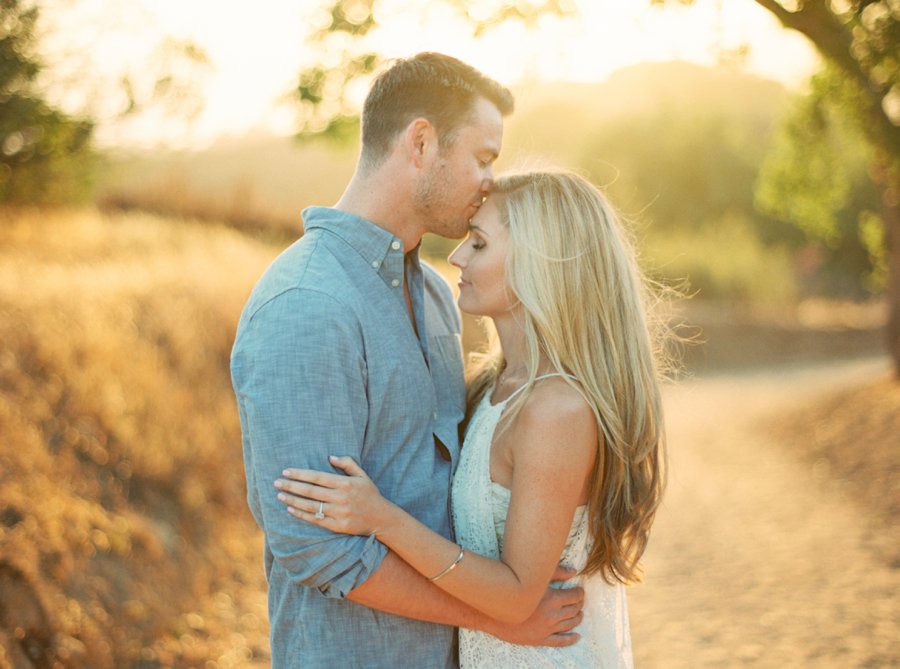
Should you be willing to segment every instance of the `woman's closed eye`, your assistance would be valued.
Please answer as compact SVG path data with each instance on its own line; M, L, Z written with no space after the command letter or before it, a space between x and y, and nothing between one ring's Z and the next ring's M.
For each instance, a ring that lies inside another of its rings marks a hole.
M468 237L466 241L472 249L476 251L481 249L485 247L486 242L482 236L475 229L470 229Z

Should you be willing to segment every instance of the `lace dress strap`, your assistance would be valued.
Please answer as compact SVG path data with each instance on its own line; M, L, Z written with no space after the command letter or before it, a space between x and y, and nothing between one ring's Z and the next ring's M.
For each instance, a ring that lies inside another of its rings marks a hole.
M535 378L534 382L547 378L560 376L564 376L577 382L577 378L573 375L565 373L554 372L541 375ZM505 403L510 401L514 397L525 389L528 385L528 382L519 387L504 400L501 402Z

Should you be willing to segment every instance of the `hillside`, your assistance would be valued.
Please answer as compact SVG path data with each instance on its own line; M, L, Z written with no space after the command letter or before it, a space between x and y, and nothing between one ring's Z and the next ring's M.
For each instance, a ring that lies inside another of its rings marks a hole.
M829 283L818 279L836 269L827 260L839 251L821 247L807 254L817 261L803 265L796 254L805 241L797 229L759 213L754 204L753 187L772 128L788 97L781 85L727 68L710 68L679 62L644 64L620 70L604 82L523 84L516 87L516 112L505 121L504 147L495 171L557 165L576 169L604 189L635 233L644 267L657 280L673 286L689 281L689 291L707 299L782 301ZM301 230L300 213L307 205L335 203L352 173L358 149L355 143L340 147L319 140L300 144L290 138L259 135L223 139L201 152L111 154L105 178L97 194L99 207L107 211L140 210L201 220L220 221L280 243L293 240ZM849 255L859 261L840 275L848 295L866 273L865 257ZM429 235L422 248L431 256L446 257L456 244Z
M206 220L228 221L232 226L247 230L274 230L282 234L279 238L295 237L300 230L300 211L310 204L330 204L337 200L352 173L356 157L356 147L337 148L317 142L299 146L292 138L260 134L239 138L223 138L203 151L157 152L138 152L116 151L110 154L98 194L98 201L106 208L134 209Z
M266 664L268 642L260 538L244 504L240 433L227 366L237 315L254 281L275 252L224 228L171 223L143 215L102 217L93 212L47 214L31 212L0 219L0 667L52 667L103 669L199 666L213 658L218 668Z
M223 139L202 151L114 153L109 158L108 171L99 191L100 199L114 204L135 205L158 211L196 216L207 210L215 218L231 217L243 220L255 217L277 227L295 228L301 209L312 204L329 204L336 201L352 172L358 149L356 145L337 147L319 142L299 144L291 138L259 134ZM524 84L514 88L517 111L507 120L503 153L497 164L498 171L547 162L575 168L583 163L586 140L596 135L599 128L613 120L650 116L667 109L684 111L703 101L705 110L768 127L784 100L785 92L779 84L725 68L715 69L679 62L638 65L620 70L606 81L588 84L570 83Z
M621 120L644 118L674 112L699 118L715 113L754 125L769 126L786 100L786 92L780 84L725 67L711 68L684 62L675 61L635 65L617 71L605 81L596 83L549 83L516 88L516 111L509 119L500 166L526 162L536 154L540 159L571 166L581 163L586 141L596 135L603 126Z

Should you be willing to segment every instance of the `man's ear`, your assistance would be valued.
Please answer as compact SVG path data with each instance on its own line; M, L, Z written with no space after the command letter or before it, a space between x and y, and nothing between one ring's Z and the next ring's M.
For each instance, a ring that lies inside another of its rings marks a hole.
M420 117L412 121L407 127L404 136L404 146L407 157L417 168L422 166L430 153L437 145L437 135L433 125L427 119Z

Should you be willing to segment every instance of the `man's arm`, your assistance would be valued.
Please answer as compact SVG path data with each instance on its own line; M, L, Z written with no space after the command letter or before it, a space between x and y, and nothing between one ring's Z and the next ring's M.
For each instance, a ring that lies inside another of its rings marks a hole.
M388 549L373 539L340 535L296 521L278 504L272 484L286 467L302 463L304 467L328 470L328 454L337 451L349 452L360 458L368 417L365 381L366 370L361 333L349 307L316 290L290 289L273 297L242 320L232 356L232 374L241 416L249 504L279 567L285 570L296 585L319 589L325 596L342 598L378 568Z
M391 551L381 565L365 582L349 593L348 598L357 603L393 614L425 621L483 631L508 642L522 645L567 646L576 643L581 636L568 632L581 622L584 593L581 588L561 589L549 588L537 609L528 620L517 625L501 624L449 595L432 584ZM553 577L561 580L572 577L574 573L559 569Z

